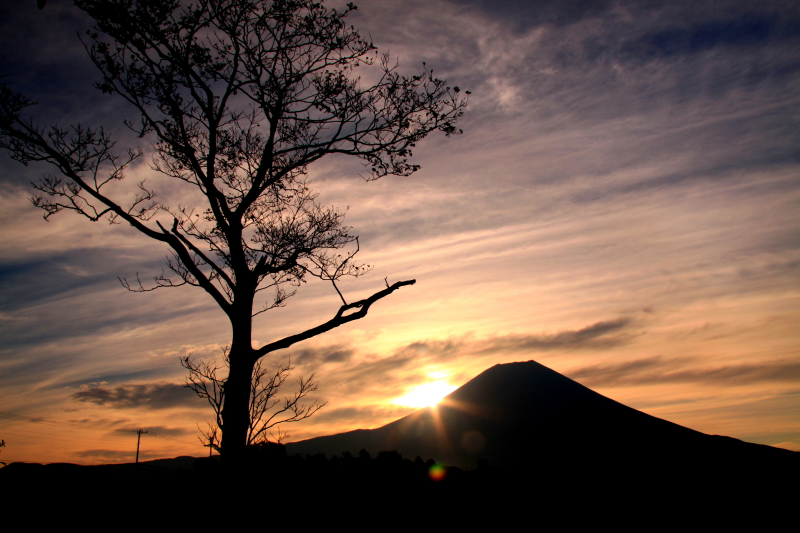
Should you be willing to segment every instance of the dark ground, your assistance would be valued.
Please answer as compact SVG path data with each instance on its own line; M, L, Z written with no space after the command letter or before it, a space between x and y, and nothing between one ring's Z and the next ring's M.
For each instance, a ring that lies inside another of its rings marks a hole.
M273 451L252 457L251 467L239 475L225 471L217 459L183 457L131 465L12 464L0 470L4 510L36 516L46 510L45 518L77 516L118 520L122 517L151 518L182 521L193 515L206 522L231 525L229 511L239 526L259 526L265 520L304 520L349 524L359 529L430 523L487 523L562 526L599 526L652 527L664 525L739 526L747 523L762 528L786 518L795 521L798 498L798 461L789 459L723 466L724 461L710 465L689 461L684 464L663 463L656 457L638 457L635 461L588 464L578 458L542 457L538 468L496 468L483 462L476 470L447 469L443 480L433 481L429 474L434 461L404 459L396 452L383 452L375 456L284 456Z

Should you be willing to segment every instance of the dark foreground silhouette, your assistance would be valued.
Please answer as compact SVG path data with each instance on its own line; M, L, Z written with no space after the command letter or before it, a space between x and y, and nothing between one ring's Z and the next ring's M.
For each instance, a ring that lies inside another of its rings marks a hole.
M65 523L87 517L100 520L150 519L162 524L190 522L196 526L261 527L266 519L273 526L284 523L330 523L362 529L386 529L431 524L468 526L489 522L498 530L523 527L594 527L605 524L618 527L707 526L754 524L764 527L793 519L798 495L796 462L786 461L781 472L754 470L752 464L730 464L727 470L686 464L670 472L659 465L657 456L647 463L585 466L586 462L561 455L539 457L540 468L495 468L483 460L475 471L445 466L418 457L411 461L395 451L383 451L373 458L365 449L359 454L288 456L274 450L252 451L247 472L227 472L216 458L185 457L134 464L87 466L68 464L43 465L14 463L0 470L5 514ZM222 510L237 509L229 516Z
M213 519L215 508L232 505L243 510L237 516L240 523L257 524L266 517L315 518L334 522L382 528L428 520L469 524L473 519L492 520L496 524L524 520L532 524L626 524L651 527L668 522L715 525L755 521L759 526L792 516L799 495L800 453L708 435L641 413L602 396L534 362L494 366L453 393L436 411L425 409L378 429L351 432L287 445L267 445L251 448L247 469L233 473L222 467L218 459L182 457L139 464L87 466L64 464L38 465L14 463L0 470L0 484L11 510L26 506L124 512L134 509L178 515L203 513L199 523Z

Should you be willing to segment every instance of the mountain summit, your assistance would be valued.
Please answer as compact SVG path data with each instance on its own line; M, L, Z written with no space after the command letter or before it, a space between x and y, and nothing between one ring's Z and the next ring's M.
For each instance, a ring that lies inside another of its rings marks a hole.
M288 453L333 455L348 451L356 455L362 448L374 454L384 450L396 450L406 457L432 457L441 463L472 469L483 459L493 466L545 469L567 464L571 468L597 467L601 465L608 469L652 467L655 463L666 469L679 465L716 465L723 469L730 460L738 465L753 464L757 469L775 463L796 462L799 453L745 442L733 438L707 435L633 409L608 398L534 361L494 365L449 395L437 407L425 408L377 429L359 430L287 444Z

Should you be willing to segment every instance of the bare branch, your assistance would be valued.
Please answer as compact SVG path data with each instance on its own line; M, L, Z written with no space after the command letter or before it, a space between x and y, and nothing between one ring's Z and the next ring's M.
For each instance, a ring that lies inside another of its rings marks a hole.
M188 284L195 284L184 278L180 283L175 283L164 275L164 270L161 274L152 278L154 282L154 286L148 288L144 287L137 271L136 278L136 286L132 286L126 278L117 277L123 287L130 292L150 292L160 288L168 288L179 287Z
M294 367L289 363L286 367L280 366L273 376L267 378L267 372L259 359L254 368L251 391L250 426L248 436L248 445L267 440L266 434L271 432L272 428L276 428L279 436L283 434L278 427L281 424L301 421L313 415L327 403L316 400L309 404L301 403L304 398L318 389L318 381L314 381L314 373L307 379L300 377L297 382L299 387L292 395L284 397L282 402L276 398L278 390L289 376Z
M225 379L216 374L223 367L204 361L193 361L190 356L181 357L181 365L189 371L189 375L184 380L184 387L191 389L201 398L206 399L214 411L216 416L215 421L216 427L224 428L221 414L224 404L225 394L224 383ZM227 365L227 347L223 351L223 356Z
M341 306L334 318L320 325L295 335L289 336L277 341L265 345L256 351L256 357L260 357L274 351L287 348L296 343L313 337L352 321L360 319L366 316L372 304L390 294L401 287L415 284L417 280L408 280L395 283L385 289L374 294L366 299ZM359 309L351 314L345 315L344 313L353 309Z
M313 374L307 379L301 376L297 381L298 386L296 391L279 399L277 395L294 368L290 363L285 366L281 365L272 375L259 360L254 366L250 383L249 418L246 444L250 445L268 441L268 434L278 443L289 435L280 429L280 425L300 421L310 417L327 404L314 399L310 404L302 401L312 393L318 390L318 382ZM225 389L227 378L218 374L223 366L205 361L193 361L190 356L181 357L181 365L190 372L184 381L184 386L194 391L198 396L207 400L215 413L215 423L208 423L208 430L201 430L200 441L218 451L221 451L217 432L224 430L222 415L225 401ZM228 347L223 350L224 367L229 368Z
M205 430L200 428L199 424L197 425L198 429L201 434L198 438L204 447L208 447L213 450L221 454L221 430L217 425L207 421L207 427Z

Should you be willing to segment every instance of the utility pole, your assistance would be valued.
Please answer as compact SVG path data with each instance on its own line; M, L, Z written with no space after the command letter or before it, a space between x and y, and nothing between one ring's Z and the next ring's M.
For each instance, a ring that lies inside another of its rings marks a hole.
M138 472L139 453L141 436L144 432L145 435L149 431L140 429L138 430L137 431L137 441L136 458L135 462L136 466L136 471Z

